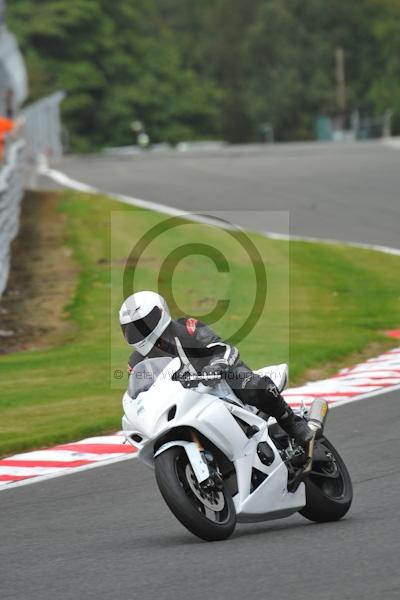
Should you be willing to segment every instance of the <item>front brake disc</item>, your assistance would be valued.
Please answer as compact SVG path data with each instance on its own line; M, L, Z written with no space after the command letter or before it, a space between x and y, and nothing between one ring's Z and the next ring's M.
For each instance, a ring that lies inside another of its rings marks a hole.
M190 463L188 463L185 470L185 474L189 485L192 491L199 501L207 508L215 512L219 512L222 511L225 505L225 499L223 493L219 491L214 489L208 490L203 490L197 480L191 467Z

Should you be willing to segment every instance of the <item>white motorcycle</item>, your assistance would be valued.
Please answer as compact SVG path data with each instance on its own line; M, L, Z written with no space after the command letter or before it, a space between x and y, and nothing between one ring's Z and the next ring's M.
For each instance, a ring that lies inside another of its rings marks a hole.
M157 484L165 501L178 520L195 535L207 541L221 540L231 536L237 522L254 522L282 518L298 512L312 521L321 522L337 520L346 514L352 502L352 483L345 464L334 447L322 434L327 410L326 401L316 400L308 414L302 410L315 434L307 450L294 443L272 418L267 420L252 407L244 405L235 395L225 381L221 380L213 387L204 385L204 376L185 375L182 383L179 375L181 367L180 358L153 358L139 363L130 377L128 389L123 398L124 413L122 424L126 440L137 448L139 460L155 468ZM287 379L287 364L262 369L257 373L270 376L281 392L285 387Z

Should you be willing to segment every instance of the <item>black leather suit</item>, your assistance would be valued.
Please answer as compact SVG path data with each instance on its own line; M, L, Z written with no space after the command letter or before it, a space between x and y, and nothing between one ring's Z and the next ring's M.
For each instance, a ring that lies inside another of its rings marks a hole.
M182 351L198 374L201 374L202 370L206 365L215 364L225 366L227 370L225 379L235 393L243 403L255 406L260 410L278 419L287 411L288 407L275 385L270 378L257 375L240 359L239 352L236 347L228 345L207 325L194 319L181 318L171 322L148 355L148 358L176 356L182 356ZM129 365L132 369L145 358L135 350L129 358Z

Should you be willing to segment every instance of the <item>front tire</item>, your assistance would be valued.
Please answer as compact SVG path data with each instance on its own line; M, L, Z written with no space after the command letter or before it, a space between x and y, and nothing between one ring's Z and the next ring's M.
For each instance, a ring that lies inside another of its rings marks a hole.
M312 471L305 481L306 491L306 505L303 509L299 511L305 518L315 522L326 522L340 520L348 511L352 503L353 495L352 482L346 466L340 455L333 445L325 438L320 438L316 443L326 456L333 458L328 462L317 462L313 463Z
M236 524L236 512L232 498L226 488L205 493L198 484L184 448L180 446L173 446L155 458L155 472L157 484L164 499L170 509L177 519L190 531L195 535L206 541L215 541L227 539L233 532Z

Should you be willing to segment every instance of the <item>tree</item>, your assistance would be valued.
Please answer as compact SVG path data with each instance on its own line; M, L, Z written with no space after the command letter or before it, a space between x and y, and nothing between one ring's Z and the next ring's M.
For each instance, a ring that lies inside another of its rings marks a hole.
M58 89L64 89L68 95L64 105L64 115L75 150L87 150L106 145L120 145L134 142L129 125L135 118L144 122L152 140L175 142L189 138L222 137L231 142L243 142L261 139L261 124L272 122L278 140L308 139L313 137L315 116L322 113L334 115L337 111L334 68L334 53L337 46L344 47L347 85L347 104L350 109L360 108L380 112L391 107L395 109L400 124L399 62L400 0L360 0L352 3L347 0L246 0L72 0L13 0L9 5L8 15L12 29L17 33L28 63L33 99Z
M372 85L369 96L375 107L376 114L381 115L387 110L393 111L393 133L400 133L400 65L399 61L400 51L400 0L371 0L372 6L379 9L374 24L373 32L381 50L379 68L375 79Z
M67 98L63 107L64 117L71 134L72 145L77 150L84 151L104 145L128 144L133 141L129 125L133 119L143 120L153 141L171 141L205 135L219 127L218 91L211 81L204 81L190 68L184 67L179 47L172 32L161 25L156 5L152 0L137 0L133 3L117 0L111 3L107 0L42 0L39 6L31 0L14 0L9 15L10 25L16 32L27 60L33 100L57 89L66 90Z
M262 121L269 121L273 123L278 139L305 139L313 137L313 123L316 116L325 113L333 115L337 112L334 75L334 50L339 45L345 49L349 105L355 108L364 104L372 81L376 62L377 46L373 38L371 27L373 12L369 8L366 0L360 0L353 5L345 0L335 0L329 3L322 3L318 0L270 0L260 5L254 22L248 31L247 48L248 61L251 66L249 93L249 105L255 129Z

